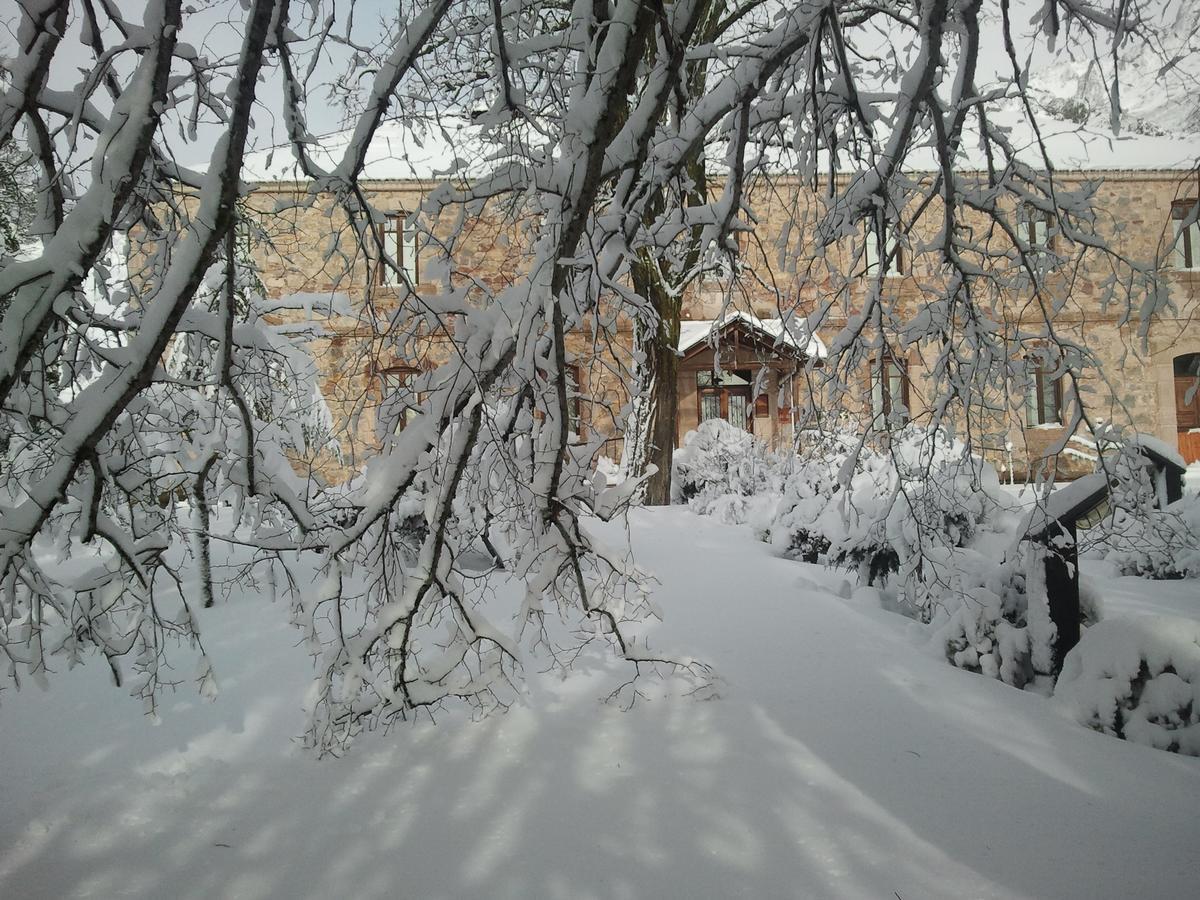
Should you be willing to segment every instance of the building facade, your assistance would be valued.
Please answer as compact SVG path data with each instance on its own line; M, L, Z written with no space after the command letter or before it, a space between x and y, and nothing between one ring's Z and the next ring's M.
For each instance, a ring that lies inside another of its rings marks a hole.
M1017 479L1051 468L1067 478L1092 470L1095 453L1083 427L1070 434L1072 421L1125 423L1177 446L1189 461L1200 458L1200 398L1195 388L1200 365L1200 234L1194 221L1198 182L1194 170L1097 170L1059 174L1065 189L1094 191L1095 231L1117 255L1129 260L1153 260L1163 302L1147 331L1137 314L1147 297L1113 303L1114 271L1100 255L1075 260L1057 223L1042 214L1017 215L1022 239L1045 251L1048 262L1038 303L1012 279L993 302L992 314L1014 337L1013 351L1029 361L1028 378L1005 387L986 451ZM248 204L263 231L254 255L269 294L338 295L344 310L311 349L324 375L322 389L339 428L344 460L327 468L330 478L345 477L379 446L381 430L402 426L403 408L390 408L413 376L436 365L451 349L454 316L441 300L470 303L519 279L526 257L523 224L485 207L473 218L416 229L414 216L438 181L390 178L365 183L373 206L388 213L364 243L330 201L308 202L304 183L264 180ZM752 240L743 238L738 271L720 284L700 279L685 294L679 353L677 441L705 418L722 417L779 447L791 444L800 412L816 400L812 384L825 365L825 350L852 323L872 290L880 290L911 314L945 286L936 253L920 251L941 225L930 217L917 221L897 245L877 243L867 234L844 238L821 252L796 224L819 213L820 198L794 179L778 177L749 197L758 217ZM580 435L608 438L604 453L618 455L633 335L630 323L617 322L616 339L601 346L586 329L567 338L578 395L572 411ZM922 420L935 402L928 388L931 347L885 339L881 352L860 367L861 390L848 392L845 403L849 414ZM1046 316L1048 303L1055 334L1095 355L1094 375L1078 387L1064 376L1059 361L1026 338ZM399 353L391 336L396 317L422 313L400 281L414 283L432 322L425 344ZM438 245L452 240L455 275L449 279ZM370 246L385 247L395 266L390 269L371 257Z

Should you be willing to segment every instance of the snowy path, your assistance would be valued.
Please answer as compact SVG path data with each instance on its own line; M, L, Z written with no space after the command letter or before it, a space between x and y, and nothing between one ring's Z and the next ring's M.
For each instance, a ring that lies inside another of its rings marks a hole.
M47 695L6 695L0 708L0 897L595 897L897 897L1185 897L1195 895L1200 760L1179 758L1090 733L1061 718L1047 701L950 668L915 645L902 619L847 604L822 588L841 580L816 568L774 559L747 534L673 509L640 513L632 534L641 559L663 582L657 595L668 616L655 640L714 662L727 681L719 701L659 700L625 713L595 702L622 672L598 667L568 679L534 678L528 705L478 724L450 722L364 739L347 759L317 763L286 742L301 726L299 710L308 665L278 609L240 601L205 623L223 678L221 699L210 706L181 690L157 729L141 718L137 706L86 673L70 673Z

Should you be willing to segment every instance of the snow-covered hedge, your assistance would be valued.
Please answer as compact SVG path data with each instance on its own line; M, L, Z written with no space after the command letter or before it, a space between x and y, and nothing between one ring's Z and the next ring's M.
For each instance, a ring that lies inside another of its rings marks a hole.
M933 625L932 646L952 664L1019 687L1035 682L1048 691L1053 673L1053 646L1056 633L1045 594L1043 548L1020 540L1011 525L1020 518L1008 511L995 469L940 433L912 427L895 434L888 448L860 448L854 434L828 435L809 447L789 477L769 533L772 543L784 556L858 569L860 583L889 582L883 589L896 606ZM1095 617L1090 601L1084 618Z
M1161 749L1200 757L1200 622L1165 616L1142 616L1103 621L1086 630L1077 646L1067 656L1055 690L1056 701L1079 723L1110 735Z
M999 481L993 469L941 433L911 426L893 436L887 449L860 448L857 437L849 434L830 435L808 448L784 483L782 498L770 527L770 542L785 556L858 569L863 581L871 585L898 571L905 575L916 572L932 549L964 546L992 510Z
M812 432L805 437L803 450L783 482L782 495L769 529L769 540L777 552L786 557L813 563L821 562L829 552L831 542L823 517L838 495L843 493L843 469L848 466L855 467L855 456L859 451L859 441L850 431L832 430L827 432Z
M699 513L714 516L730 524L744 523L761 516L764 509L771 510L777 501L781 482L781 459L753 435L720 419L709 419L685 436L684 443L673 455L672 492L675 503L686 503Z

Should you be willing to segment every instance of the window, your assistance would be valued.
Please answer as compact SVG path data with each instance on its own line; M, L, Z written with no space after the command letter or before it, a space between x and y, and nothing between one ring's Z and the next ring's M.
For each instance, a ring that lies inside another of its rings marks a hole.
M417 406L421 398L413 393L411 389L412 380L420 373L416 368L409 366L392 366L379 371L380 389L380 401L377 414L377 430L380 437L392 434L398 434L417 414Z
M1197 209L1198 201L1194 199L1187 199L1173 202L1171 211L1172 225L1171 234L1172 242L1169 255L1169 263L1172 268L1181 269L1200 269L1200 224L1197 220Z
M1035 254L1047 253L1053 249L1053 239L1051 235L1051 231L1054 219L1051 214L1027 204L1023 204L1019 211L1017 225L1017 233L1020 240L1029 246L1030 251Z
M700 421L721 418L740 429L751 430L753 422L751 393L753 382L749 370L725 371L714 373L710 368L697 372L697 380Z
M1200 428L1200 356L1199 352L1176 357L1173 362L1173 368L1177 425L1177 430L1184 431Z
M883 274L889 277L902 275L904 271L903 264L903 253L897 242L895 235L889 225L882 244L887 267ZM880 265L880 255L881 243L873 226L869 225L864 234L864 257L866 265L865 272L866 276L873 276L878 273Z
M871 371L871 396L872 410L875 416L883 416L890 421L894 420L903 423L909 421L909 382L907 374L907 365L886 353Z
M1056 368L1046 360L1030 357L1028 361L1029 369L1029 379L1026 396L1026 421L1028 426L1061 424L1062 398L1060 377L1056 373Z
M401 211L386 214L382 223L378 227L378 239L387 257L402 270L409 281L415 285L419 280L419 259L416 229L407 221L408 214ZM396 285L401 283L401 279L390 263L381 260L377 267L377 280L380 285Z

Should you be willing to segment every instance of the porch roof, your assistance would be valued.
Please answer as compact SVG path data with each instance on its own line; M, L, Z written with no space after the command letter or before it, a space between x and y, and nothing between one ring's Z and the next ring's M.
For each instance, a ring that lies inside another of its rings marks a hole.
M730 328L740 326L745 328L779 349L789 348L793 353L815 359L824 359L827 355L826 347L817 335L810 333L803 319L789 318L777 318L763 319L741 311L730 311L719 319L685 320L680 323L680 337L678 347L680 354L685 354L703 344L712 344L715 337Z

